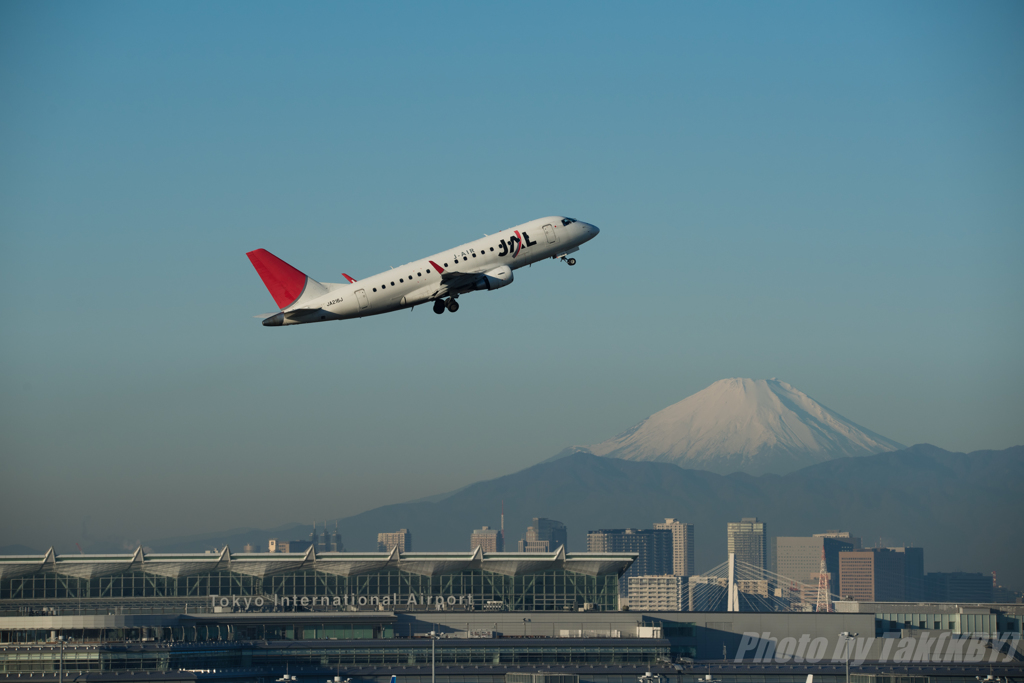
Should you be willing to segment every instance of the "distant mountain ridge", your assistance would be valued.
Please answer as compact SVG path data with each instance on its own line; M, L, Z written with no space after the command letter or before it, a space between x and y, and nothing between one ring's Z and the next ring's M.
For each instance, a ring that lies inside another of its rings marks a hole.
M756 475L768 473L783 474L814 464L843 457L856 457L903 449L903 445L864 428L822 405L790 385L777 379L761 380L731 378L718 381L701 391L652 415L619 435L598 444L568 448L559 455L581 452L633 461L668 462L690 469L699 469L725 474L740 472Z
M356 551L374 550L377 532L408 528L412 531L413 550L468 551L471 531L483 525L498 526L501 501L505 502L506 542L512 549L534 516L563 520L569 530L569 551L585 551L587 531L602 528L647 527L670 516L695 524L697 571L702 571L726 559L726 523L755 515L767 523L769 536L804 536L832 529L848 530L871 546L880 538L924 547L926 571L997 571L1004 586L1024 589L1024 544L1013 520L1024 518L1024 446L962 454L922 444L904 450L863 457L831 460L785 475L718 474L706 471L684 469L670 463L629 461L579 453L465 487L440 500L388 505L339 520L346 549ZM153 541L155 552L184 552L206 549L215 538L208 533L195 548L184 538L171 545ZM247 530L246 536L258 540L265 550L267 534ZM295 527L293 538L308 538L309 527ZM240 550L236 540L225 537L235 552Z

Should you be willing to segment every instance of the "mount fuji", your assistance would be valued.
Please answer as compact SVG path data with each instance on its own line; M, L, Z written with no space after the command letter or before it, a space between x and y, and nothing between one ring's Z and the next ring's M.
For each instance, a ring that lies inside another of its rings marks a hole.
M732 378L718 381L701 391L652 415L627 431L596 445L565 449L558 457L578 452L635 461L669 462L688 469L706 470L722 474L737 472L759 475L768 473L783 474L814 464L838 458L864 456L903 449L904 445L865 429L826 407L792 386L776 379L762 380Z

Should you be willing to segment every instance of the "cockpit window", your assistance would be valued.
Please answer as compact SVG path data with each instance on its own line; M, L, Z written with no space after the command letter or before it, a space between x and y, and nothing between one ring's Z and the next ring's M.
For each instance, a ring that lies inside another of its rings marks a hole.
M567 226L573 223L577 222L575 218L564 217L561 222L563 226Z

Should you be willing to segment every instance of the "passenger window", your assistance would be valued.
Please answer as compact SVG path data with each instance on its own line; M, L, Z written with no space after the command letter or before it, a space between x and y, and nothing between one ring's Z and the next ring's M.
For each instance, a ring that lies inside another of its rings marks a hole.
M490 247L490 251L492 251L493 253L494 249L493 247L492 247Z
M377 288L373 288L373 292L376 292L377 290Z
M393 280L390 284L393 286L395 286L395 282L394 284Z
M456 260L455 258L454 263L458 263L459 262L457 258Z
M430 269L428 269L425 271L429 274L431 272Z
M404 282L404 279L400 278L399 282Z
M476 258L476 254L474 253L470 255L474 258Z
M384 289L386 289L386 285L382 285L381 287L382 291Z
M448 267L448 263L445 263L444 266L447 267Z
M422 276L422 272L417 272L417 277L421 277Z

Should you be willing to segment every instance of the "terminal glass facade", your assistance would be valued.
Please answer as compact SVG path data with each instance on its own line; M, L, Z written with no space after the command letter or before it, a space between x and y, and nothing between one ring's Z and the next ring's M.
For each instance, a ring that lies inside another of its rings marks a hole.
M600 610L616 610L618 605L618 578L616 574L592 576L561 569L510 577L476 568L428 577L388 567L376 572L347 577L311 569L259 577L227 571L217 571L174 578L136 571L88 579L48 572L0 580L0 601L18 601L104 599L194 599L199 607L212 601L212 596L262 597L266 606L290 607L295 596L329 598L327 605L367 607L381 605L402 609L434 605L438 599L444 599L448 605L472 605L475 609L544 610L574 609L589 604Z

